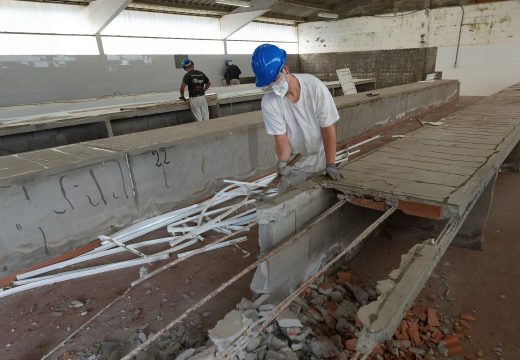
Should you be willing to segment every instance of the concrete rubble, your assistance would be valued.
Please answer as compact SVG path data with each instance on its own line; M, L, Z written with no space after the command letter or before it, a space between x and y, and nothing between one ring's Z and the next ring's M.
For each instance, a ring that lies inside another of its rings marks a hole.
M236 334L227 333L225 339L211 338L220 352L225 351L231 338L239 339L236 343L244 344L240 351L235 352L235 359L243 360L264 359L352 359L357 351L357 339L362 329L362 324L357 318L357 312L361 306L376 299L378 294L374 287L356 283L351 272L344 268L335 274L307 288L304 293L277 317L276 321L271 324L261 333L250 331L248 338L242 339L247 324L251 325L256 319L268 316L274 307L271 303L259 305L244 298L217 326L236 330ZM388 360L392 359L405 360L434 360L440 357L459 356L465 354L461 342L462 332L470 327L475 318L472 313L462 313L458 319L446 319L433 308L415 304L405 315L393 338L377 345L367 359L374 360ZM501 349L498 345L495 353L500 353ZM482 359L477 353L477 359ZM210 334L216 331L211 329Z
M139 355L136 359L166 359L189 360L217 359L233 344L240 344L233 353L236 360L319 359L353 359L358 349L357 344L363 325L356 317L360 307L377 299L379 294L372 285L356 282L354 274L345 266L333 275L319 279L317 283L310 286L262 332L252 328L257 320L270 316L276 304L269 303L269 295L265 294L253 300L244 299L208 332L200 326L201 318L197 317L188 322L189 329L181 324L173 328L155 344ZM461 339L465 330L471 328L471 323L477 320L473 312L462 313L457 319L444 318L435 308L416 303L406 314L391 339L377 345L369 356L368 360L431 360L447 357L464 355ZM82 360L115 359L124 354L122 344L107 341L90 346L66 358ZM147 328L129 337L126 345L137 346L147 339ZM502 352L502 343L493 348L493 354L499 357ZM464 359L483 360L483 352L478 352L476 358L468 357Z

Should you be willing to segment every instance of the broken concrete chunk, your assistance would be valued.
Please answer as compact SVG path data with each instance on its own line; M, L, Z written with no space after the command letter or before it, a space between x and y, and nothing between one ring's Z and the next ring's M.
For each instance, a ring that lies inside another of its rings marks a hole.
M258 307L258 311L264 312L268 311L272 311L274 307L274 305L272 304L263 304Z
M322 339L317 339L312 341L310 345L312 353L320 359L333 357L339 354L339 352L329 340L324 338L320 338Z
M348 300L343 300L337 308L335 312L335 316L337 320L338 319L342 317L347 319L355 317L355 315L358 309L357 305L353 303Z
M303 325L297 316L289 310L285 308L285 310L281 312L277 319L277 322L280 327L285 328L294 327L298 328L302 328L304 326Z
M242 316L240 312L234 310L225 315L225 316L222 320L218 321L216 327L208 331L209 338L211 339L219 351L222 351L241 335L242 331L246 328L242 321Z
M258 319L259 315L257 311L253 310L248 310L242 313L243 319L243 321L246 326L250 326L251 325Z
M192 356L195 352L195 349L191 348L186 350L176 357L176 360L185 360Z
M69 307L74 308L78 308L84 306L84 303L78 300L72 300L69 305Z
M285 360L287 355L279 353L272 350L268 350L265 359L268 360Z
M236 305L236 309L240 311L243 311L253 309L253 310L257 308L256 307L253 302L245 298L242 298L241 302Z
M262 342L262 338L257 336L249 339L249 341L246 346L246 351L251 352L258 348L261 344Z

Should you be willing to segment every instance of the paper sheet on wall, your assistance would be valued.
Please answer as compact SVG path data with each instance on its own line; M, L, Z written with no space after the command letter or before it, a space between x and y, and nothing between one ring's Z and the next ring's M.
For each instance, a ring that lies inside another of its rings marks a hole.
M338 69L336 70L338 77L340 83L343 91L344 95L356 94L357 92L354 82L349 68L345 68L343 69Z

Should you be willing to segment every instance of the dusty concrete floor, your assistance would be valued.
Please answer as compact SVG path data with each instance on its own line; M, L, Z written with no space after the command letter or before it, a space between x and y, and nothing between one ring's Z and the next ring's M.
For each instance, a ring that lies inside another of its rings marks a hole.
M496 196L487 231L487 241L484 253L454 248L449 250L443 261L450 264L435 271L446 278L451 288L450 300L443 299L445 283L431 279L419 299L426 299L427 294L435 294L439 298L434 302L444 314L455 314L474 309L478 320L467 333L474 341L465 340L465 347L469 353L481 348L487 355L499 340L504 344L504 359L515 359L520 352L519 332L520 312L515 306L520 300L520 268L517 262L520 246L513 236L520 228L515 216L520 210L520 200L509 195L520 189L520 174L500 174L497 184ZM157 331L219 285L253 261L257 255L256 232L250 232L249 241L240 246L252 254L244 259L236 248L229 248L198 256L140 285L123 300L112 307L75 337L75 341L60 350L57 355L68 349L77 349L105 339L123 343L141 328L147 333ZM104 276L94 276L20 294L0 301L0 359L38 359L94 314L126 290L130 282L138 278L138 267L111 273ZM398 263L400 254L406 252L417 239L413 233L406 231L395 223L390 223L379 238L368 246L352 263L353 269L369 281L384 278ZM244 296L248 297L251 274L218 297L200 312L209 311L212 315L204 320L203 328L210 328ZM410 119L384 130L382 139L374 141L363 147L363 153L392 140L391 135L409 132L421 126L417 120ZM420 116L423 121L434 121L480 99L463 97L459 101L448 104ZM76 299L85 303L84 307L75 309L68 306L69 302Z

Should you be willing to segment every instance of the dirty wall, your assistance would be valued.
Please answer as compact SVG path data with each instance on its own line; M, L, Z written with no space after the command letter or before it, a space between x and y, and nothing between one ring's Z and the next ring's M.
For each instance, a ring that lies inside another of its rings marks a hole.
M353 67L356 77L364 72L378 79L390 78L396 81L406 81L433 70L443 71L443 78L458 79L461 83L461 95L489 95L520 81L520 73L517 65L520 61L520 1L501 1L475 5L448 7L385 15L357 17L338 21L326 21L307 23L298 25L299 47L303 71L317 71L325 76L332 77L331 73L335 66ZM404 72L402 80L398 75L400 71ZM329 61L337 62L333 67ZM323 67L327 70L314 70ZM415 53L424 55L420 58Z

